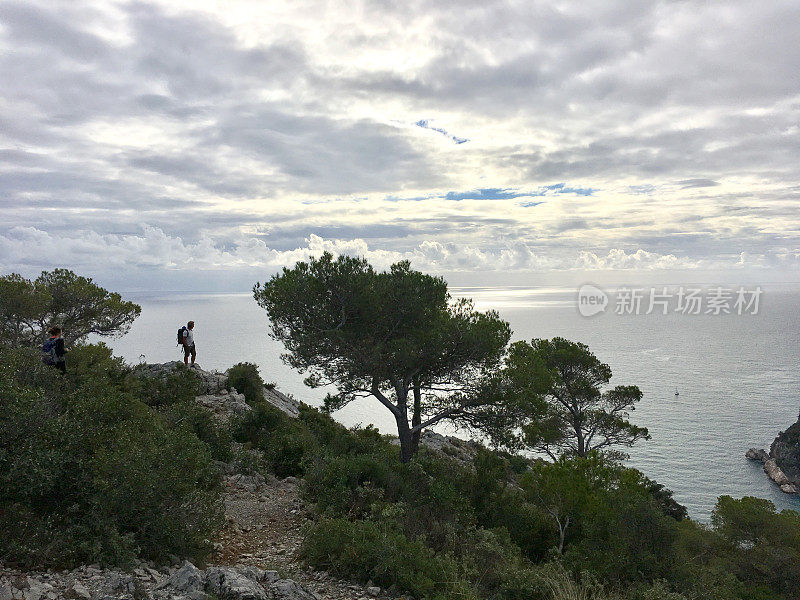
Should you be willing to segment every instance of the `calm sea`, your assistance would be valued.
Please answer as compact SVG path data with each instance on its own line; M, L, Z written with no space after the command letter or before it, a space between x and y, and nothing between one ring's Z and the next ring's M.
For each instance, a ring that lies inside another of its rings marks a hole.
M645 394L631 420L649 428L652 438L632 449L630 463L674 491L677 500L687 506L693 518L707 520L719 495L754 495L772 500L780 508L800 509L800 500L781 493L759 467L743 458L749 446L768 448L777 433L797 420L800 407L800 375L797 368L800 345L800 288L776 285L764 288L757 315L684 315L677 312L623 315L615 314L613 300L607 312L588 318L578 314L575 288L450 288L454 295L472 297L480 309L494 308L511 324L515 339L560 336L585 343L613 370L612 384L637 384ZM277 382L278 388L312 405L319 405L325 392L304 387L302 377L280 361L282 346L269 338L266 314L248 294L143 294L126 296L142 304L142 314L126 337L109 342L115 352L130 362L164 362L182 357L175 341L177 327L193 318L199 366L221 370L243 360L257 364L265 381ZM361 399L334 415L346 425L373 423L385 432L392 432L395 426L388 412L374 402Z

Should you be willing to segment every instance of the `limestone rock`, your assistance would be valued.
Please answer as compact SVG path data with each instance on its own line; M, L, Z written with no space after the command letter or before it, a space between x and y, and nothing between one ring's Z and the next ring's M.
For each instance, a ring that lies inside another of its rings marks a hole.
M191 371L199 381L199 393L202 395L214 395L226 390L227 384L227 376L221 373L210 371L205 371L197 365L191 366ZM179 361L172 361L167 363L157 364L146 364L138 366L136 371L139 375L147 377L164 377L175 372L177 370L185 367L184 363Z
M775 459L771 458L764 463L764 470L772 480L780 486L790 483L787 477L777 464Z
M165 584L175 589L186 593L202 589L204 586L205 580L204 573L189 561L186 561L180 568L173 573Z
M74 583L71 587L66 590L65 595L66 598L72 600L91 600L91 594L87 588L79 581Z
M313 593L307 590L294 581L289 579L283 579L277 581L270 586L270 590L276 600L318 600L317 596Z
M246 403L244 396L234 391L230 392L225 391L217 394L207 394L196 397L196 402L223 418L227 418L233 415L242 415L252 410L250 406Z
M422 446L451 458L465 465L472 465L475 457L481 446L479 442L472 440L466 440L453 436L447 436L428 430L424 430L421 435L420 442ZM393 438L392 442L399 446L399 440Z
M52 585L44 583L30 577L27 577L26 585L26 589L23 590L22 596L24 600L41 600L47 597L49 592L52 592L54 589Z
M293 418L299 417L300 411L300 403L296 400L295 400L273 388L264 387L264 396L267 401L268 402L288 415Z
M233 568L227 567L210 567L206 572L207 581L205 590L217 596L221 600L267 600L266 592L260 584Z

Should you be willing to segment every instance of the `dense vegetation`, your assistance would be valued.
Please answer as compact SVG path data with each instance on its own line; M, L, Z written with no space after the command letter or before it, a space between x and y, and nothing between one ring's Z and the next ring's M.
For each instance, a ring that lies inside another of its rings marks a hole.
M398 415L399 442L370 427L347 430L326 412L303 405L296 419L267 403L257 365L242 362L228 370L228 385L242 393L253 410L223 424L194 402L199 382L188 367L156 377L124 364L103 345L77 344L70 353L66 375L42 364L37 339L46 324L63 323L77 340L91 331L110 335L126 330L139 308L64 269L44 274L33 283L13 274L0 279L0 559L8 565L62 567L91 562L123 566L140 557L163 561L174 555L203 561L221 523L221 468L302 478L302 491L317 513L305 531L302 555L310 565L422 599L565 600L775 600L798 597L800 586L800 515L760 499L720 497L708 527L692 521L666 488L623 464L618 447L627 447L649 434L626 419L642 395L635 386L607 387L612 371L581 344L562 339L517 342L506 352L509 329L494 313L476 313L466 300L451 305L445 281L410 270L406 262L377 274L364 260L324 257L278 275L254 293L273 319L274 333L287 344L289 363L310 372L312 384L336 383L340 394L329 397L325 408L335 409L360 394L370 394ZM475 445L433 451L419 442L424 427L445 418L479 429L508 453ZM550 455L548 462L512 453L522 447Z
M71 350L67 376L42 364L38 351L0 349L0 560L21 565L69 566L83 563L126 564L136 557L164 560L171 554L201 559L210 551L210 541L220 522L220 479L212 459L230 459L230 433L220 429L212 417L193 402L197 389L196 379L185 370L164 379L142 379L103 345L85 345Z
M315 504L319 516L305 533L303 556L313 566L424 598L495 598L499 599L624 598L632 600L737 599L794 599L800 580L800 514L788 510L778 514L768 500L720 498L710 527L691 521L669 492L640 473L594 451L586 457L564 457L554 462L532 461L520 456L482 449L467 464L423 447L411 463L400 462L393 441L370 427L348 430L318 410L303 406L299 419L292 419L265 402L256 402L252 413L235 424L233 435L239 441L264 452L266 468L280 476L302 476L306 498Z
M248 390L253 411L224 428L191 401L197 390L193 374L184 368L164 378L143 378L99 345L77 347L70 355L71 371L65 376L41 365L37 354L2 349L0 369L0 559L11 564L65 566L86 562L124 565L136 556L164 560L171 554L202 560L220 520L220 480L212 460L236 461L231 440L258 451L261 461L242 461L239 467L303 479L303 492L318 514L306 531L302 554L311 565L423 598L561 599L578 597L641 600L708 598L774 599L795 597L800 581L800 514L788 511L778 514L768 500L720 498L709 527L690 521L668 491L639 473L595 452L585 457L564 457L552 462L533 461L516 455L480 449L466 462L423 448L411 462L400 462L393 440L370 427L348 430L319 410L304 406L295 420L262 400L258 371L245 363L232 370L237 389Z

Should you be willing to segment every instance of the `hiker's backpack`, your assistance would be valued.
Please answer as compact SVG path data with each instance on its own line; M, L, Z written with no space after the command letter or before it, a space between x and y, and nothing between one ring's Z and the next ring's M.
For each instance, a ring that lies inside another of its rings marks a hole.
M44 364L49 365L56 365L57 361L56 350L57 339L49 339L45 341L42 347L42 360Z
M177 339L178 345L183 345L184 339L184 331L188 328L185 326L183 326L178 329L177 334Z

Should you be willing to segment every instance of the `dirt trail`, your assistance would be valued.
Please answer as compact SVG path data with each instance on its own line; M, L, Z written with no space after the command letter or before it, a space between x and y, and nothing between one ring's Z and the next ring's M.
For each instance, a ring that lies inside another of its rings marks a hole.
M210 563L221 565L251 565L267 570L277 570L284 577L293 579L325 600L359 600L367 598L390 598L375 587L360 585L337 579L322 571L317 571L304 566L298 556L302 540L302 528L311 516L300 497L297 479L291 477L283 480L272 479L260 484L252 478L235 476L227 479L225 501L226 526L218 540L221 547L210 559Z

